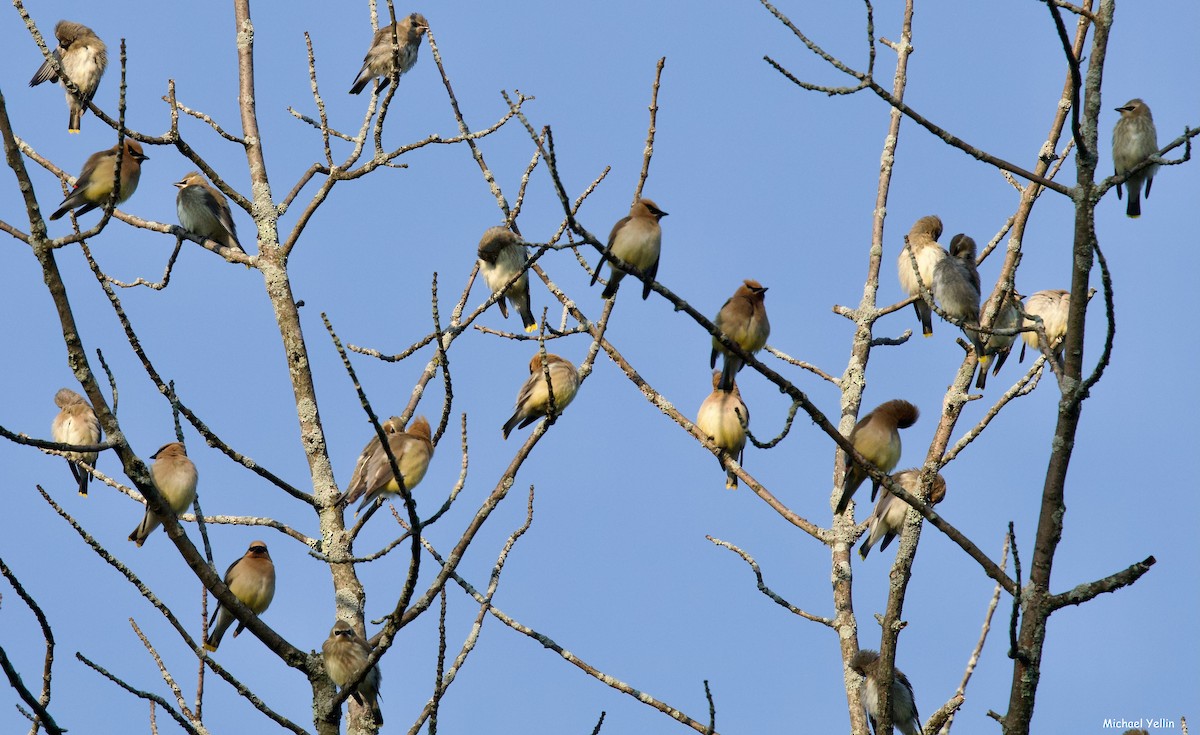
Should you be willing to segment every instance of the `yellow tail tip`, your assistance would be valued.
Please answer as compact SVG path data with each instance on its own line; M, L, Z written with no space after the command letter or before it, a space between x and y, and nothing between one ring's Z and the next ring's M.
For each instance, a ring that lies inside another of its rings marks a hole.
M922 334L924 338L929 338L933 336L933 332L926 332Z
M78 134L82 131L79 128L71 129L69 127L68 132L70 134Z
M217 647L212 645L209 643L204 643L203 646L204 650L211 652L215 652L217 649Z
M990 359L990 355L983 355L979 357L979 364L982 366L986 366Z
M526 327L525 326L524 331L527 333L532 333L536 331L537 331L537 325L534 325Z
M85 491L78 491L78 495L81 497L86 498L88 497L88 493Z

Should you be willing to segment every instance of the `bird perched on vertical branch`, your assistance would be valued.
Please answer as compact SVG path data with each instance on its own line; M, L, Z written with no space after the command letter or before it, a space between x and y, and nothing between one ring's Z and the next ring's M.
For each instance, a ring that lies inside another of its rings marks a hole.
M747 279L723 305L714 319L715 326L747 353L756 353L764 347L769 336L770 326L765 307L765 294L768 289L755 280ZM727 351L718 339L713 337L709 368L714 368L718 354L724 355L719 388L724 391L732 390L734 378L744 365L743 359L735 353Z
M867 522L867 537L859 549L859 557L865 561L869 552L878 541L883 540L879 547L882 552L900 532L909 506L894 496L884 488ZM920 485L920 469L910 469L892 475L892 479L911 495L919 497ZM946 493L946 482L939 472L935 477L927 503L931 506L943 501Z
M611 230L606 247L590 281L590 285L594 285L598 279L600 270L606 260L610 260L610 274L607 285L602 292L602 297L608 299L615 295L625 273L612 261L613 257L639 270L643 281L643 300L647 299L657 272L660 257L662 233L660 223L661 218L668 215L650 199L642 198L632 205L629 215L617 222Z
M1065 336L1067 331L1067 321L1070 305L1070 293L1065 290L1041 290L1027 297L1024 308L1026 315L1023 326L1033 328L1036 324L1034 317L1040 317L1044 331L1049 342L1047 346L1058 361L1062 362ZM1034 331L1021 332L1023 343L1019 360L1024 361L1026 344L1036 350L1041 350L1038 333Z
M1141 99L1136 98L1115 109L1121 114L1113 129L1112 148L1115 172L1118 176L1124 174L1158 151L1156 131L1150 109ZM1141 215L1141 189L1144 181L1145 197L1149 197L1153 178L1160 165L1155 163L1129 176L1126 182L1128 186L1127 217L1136 218ZM1118 184L1116 188L1119 200L1122 194L1122 187Z
M69 211L78 207L75 213L76 217L106 204L113 192L114 175L120 146L115 145L111 148L92 154L87 160L72 190L49 219L57 220ZM140 177L141 162L150 158L143 153L142 144L127 137L124 142L116 204L121 204L130 198L137 188Z
M349 90L351 94L360 94L375 77L382 77L378 92L382 92L390 82L390 77L396 67L393 60L398 61L401 76L412 68L417 60L422 35L428 31L428 23L421 13L413 13L393 24L381 27L375 32L361 69ZM393 45L393 28L398 48Z
M176 200L178 218L182 227L191 232L230 248L245 252L238 240L229 205L223 194L215 187L210 185L198 171L192 171L174 184L179 190Z
M561 414L574 398L579 386L579 375L574 365L569 361L554 354L545 354L545 364L549 367L544 370L541 352L534 355L529 364L530 375L520 388L516 401L514 413L501 429L505 440L514 428L523 428L551 412L550 395L553 390L555 414ZM546 383L546 371L549 371L550 387Z
M879 655L877 651L864 649L855 654L849 665L852 670L865 678L861 695L862 701L873 731L877 733L877 721L882 717L882 709L879 702L880 690L882 686L879 674ZM894 668L890 699L891 719L895 728L905 735L921 735L921 725L915 702L915 695L908 679L898 668Z
M897 264L900 285L911 296L917 297L913 304L922 326L923 335L927 337L932 335L932 310L922 297L922 283L925 290L931 290L934 282L934 271L938 262L947 256L947 252L936 242L943 230L942 222L935 214L920 218L915 222L905 240L905 244L900 253ZM917 272L921 278L918 282Z
M53 420L51 429L53 440L58 443L77 445L94 445L100 442L101 427L91 405L79 394L67 388L61 388L55 395L54 402L61 409ZM98 457L98 452L69 452L64 455L74 478L77 482L79 495L86 497L90 475L88 471L76 465L77 460L94 467Z
M333 627L328 638L322 646L323 657L329 677L339 688L343 687L360 672L367 662L371 649L367 642L358 635L352 625L343 620L338 620ZM370 709L377 725L383 725L383 718L378 701L381 682L381 674L376 664L361 680L351 695L355 702Z
M276 577L274 566L267 549L265 542L257 540L251 543L245 554L228 568L223 581L233 595L257 615L261 615L269 607L275 591ZM211 652L217 650L225 633L236 619L232 612L220 603L211 622L204 648ZM239 623L232 636L236 638L245 627L245 623Z
M1015 295L1005 295L1003 303L996 315L991 326L992 332L983 343L983 351L980 356L976 388L980 390L985 389L988 369L986 364L990 359L996 358L991 370L992 376L997 375L1007 358L1019 334L1015 331L1009 334L1001 333L1006 330L1015 330L1020 326L1021 318L1016 304L1018 297ZM988 307L982 307L980 313L986 313Z
M88 26L66 20L60 20L55 27L55 36L60 44L50 54L60 61L64 74L79 88L80 98L76 97L67 87L65 81L61 79L49 60L45 59L30 81L29 86L36 86L46 81L60 82L66 92L66 98L69 111L68 133L79 133L81 128L81 117L94 96L107 65L106 46Z
M537 323L531 310L528 271L523 269L528 259L527 248L517 235L506 227L498 226L489 228L483 235L478 246L479 269L489 289L494 293L501 291L511 280L516 279L496 302L504 318L508 318L507 300L517 311L521 318L525 331L529 333L537 330Z
M735 382L729 392L719 389L721 374L719 370L712 373L712 392L703 401L697 413L696 426L702 433L707 435L722 451L741 464L747 437L747 429L749 421L749 413ZM726 488L732 490L738 488L738 477L731 469L727 474Z
M985 363L983 346L978 332L966 325L978 326L980 313L980 279L976 266L976 243L971 237L960 233L952 238L948 257L941 259L934 269L933 296L944 311L963 322L962 330L971 342L980 361Z
M152 457L155 461L150 468L151 479L156 487L175 515L183 513L195 500L198 475L195 465L187 456L183 443L173 442L162 446ZM152 532L161 525L162 519L148 507L142 521L128 538L140 548Z
M904 400L895 399L883 403L857 422L847 439L857 451L881 471L887 473L894 469L900 459L902 447L899 430L911 427L920 416L916 406ZM843 476L843 491L836 509L836 514L843 513L856 490L870 475L847 454ZM872 480L871 500L875 500L879 485L878 481Z
M399 431L399 419L394 417L382 426L388 435L389 447L394 457L406 490L411 493L424 477L434 452L430 423L424 416L416 416L405 431ZM355 514L370 506L376 499L398 494L401 490L382 444L375 435L363 451L345 494L345 503L351 503L364 497Z

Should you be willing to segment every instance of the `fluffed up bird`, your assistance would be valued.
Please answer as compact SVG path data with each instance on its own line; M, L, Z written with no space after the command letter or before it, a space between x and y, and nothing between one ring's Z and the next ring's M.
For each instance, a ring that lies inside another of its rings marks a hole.
M100 442L101 427L91 405L79 394L67 388L61 388L55 395L54 402L61 409L52 422L51 432L53 440L60 443L76 445L94 445ZM65 456L70 470L78 485L78 494L86 498L90 475L88 471L76 465L74 461L81 461L94 468L98 457L98 452L67 452Z
M952 238L948 257L942 258L934 268L933 295L940 307L950 315L964 322L962 329L974 347L978 359L984 352L979 333L966 324L978 325L980 312L980 279L976 266L976 243L971 237L960 233Z
M173 513L177 515L185 511L195 500L198 475L195 465L187 456L183 443L173 442L162 446L152 457L155 461L150 468L152 481L171 509ZM128 538L140 548L152 532L161 525L162 519L147 507L143 520Z
M765 294L768 289L755 280L747 279L723 305L713 321L716 327L746 352L754 354L764 347L769 336L770 326L765 307ZM744 362L740 356L730 352L714 336L709 368L714 368L718 354L724 356L719 388L724 391L731 391L736 373L742 369Z
M395 417L384 423L383 427L388 436L389 447L394 457L406 490L411 493L424 477L434 452L430 423L424 416L416 416L404 432L399 430L399 419ZM355 514L369 507L377 498L400 494L401 490L387 456L377 436L373 436L360 456L353 475L345 493L345 503L352 503L362 496L363 500Z
M947 252L936 242L943 230L942 222L935 214L920 218L915 222L906 238L906 243L899 255L897 265L900 285L909 295L917 297L913 304L922 326L923 335L927 337L932 335L932 310L921 296L923 284L925 290L932 290L937 263L947 256Z
M1136 98L1115 109L1121 114L1113 130L1112 149L1115 172L1118 176L1124 174L1158 151L1156 131L1150 109L1141 99ZM1129 192L1127 207L1127 217L1136 218L1141 215L1141 188L1144 181L1145 197L1149 197L1153 178L1160 165L1153 164L1129 176L1126 182ZM1118 199L1122 194L1122 186L1117 184Z
M275 591L276 577L275 570L265 542L258 540L251 543L246 553L229 567L223 581L234 596L257 615L261 615L269 607ZM221 603L212 619L204 646L206 650L212 652L217 650L225 633L237 618ZM232 636L236 638L245 627L245 623L239 623Z
M57 220L69 211L78 207L75 213L76 217L106 204L113 191L114 175L119 147L115 145L111 148L92 154L87 160L72 190L49 219ZM119 189L115 204L121 204L130 198L136 190L140 178L141 162L150 158L143 153L142 144L127 137L124 141L124 152L121 162Z
M882 540L878 549L882 552L900 532L909 506L894 496L884 488L867 523L867 537L858 550L860 558L865 560L876 543ZM910 469L892 475L892 479L911 495L919 497L920 489L920 469ZM931 506L943 501L946 493L946 482L939 472L935 478L927 503Z
M179 188L176 200L178 218L182 227L191 232L230 248L245 252L237 239L236 230L228 202L220 190L209 184L199 172L193 170L173 185Z
M522 271L528 258L527 248L517 235L505 227L498 226L489 228L483 235L478 246L479 269L488 287L495 293L500 291L515 277L517 278L497 302L503 318L509 318L506 300L518 311L526 333L536 331L537 323L531 310L528 271Z
M715 370L712 375L713 391L702 403L697 413L696 426L704 434L711 438L715 444L737 462L741 463L747 438L746 428L749 422L748 410L735 383L729 393L719 388L721 373ZM738 488L738 478L734 472L728 470L726 488L731 490Z
M612 228L607 243L590 281L590 285L594 285L599 277L600 270L606 260L610 261L610 275L606 286L602 292L602 297L608 299L616 294L619 284L626 274L613 261L613 257L639 270L643 279L643 300L647 299L657 272L661 250L661 218L669 215L649 199L643 198L635 202L628 215L617 222Z
M859 420L849 435L848 440L860 454L884 473L890 473L900 460L902 446L898 429L910 428L920 416L916 406L904 400L894 399L879 405L866 416ZM836 514L843 513L856 490L870 475L846 454L843 478L843 491L836 509ZM871 499L875 499L880 484L873 480Z
M561 414L574 398L579 386L579 376L575 366L569 361L555 354L546 354L545 363L548 367L545 371L540 351L534 355L529 364L530 376L520 388L516 401L514 413L501 429L505 440L514 428L523 428L551 412L550 397L552 387L556 415ZM547 386L545 372L549 371L550 387Z
M891 719L895 728L905 735L921 735L921 725L915 702L915 696L909 680L898 668L894 668L890 699ZM850 668L860 675L865 677L861 698L873 731L877 733L877 722L882 714L879 699L881 684L879 673L879 655L877 651L864 649L855 654L850 663Z
M981 390L985 389L989 360L996 358L991 370L992 376L997 375L1006 360L1019 334L1014 331L1008 335L1002 332L1017 329L1022 322L1016 301L1018 297L1014 295L1005 298L991 325L992 332L983 342L983 350L979 357L979 370L975 388ZM981 308L981 313L986 313L990 306Z
M55 26L55 36L60 44L50 53L59 60L66 75L80 90L81 99L77 99L68 89L66 95L69 112L68 133L80 133L81 116L94 96L107 65L106 46L88 26L61 19ZM32 87L46 81L60 82L65 90L67 84L60 79L49 60L45 60L28 83Z
M422 35L428 30L428 22L421 13L413 13L393 24L379 28L375 33L361 69L349 90L350 94L360 94L374 78L381 76L380 93L386 88L390 81L390 76L396 67L393 62L394 57L399 63L399 72L401 76L412 68L417 60ZM398 48L393 46L393 27Z
M1070 293L1065 290L1041 290L1027 297L1024 308L1026 315L1024 327L1036 327L1036 320L1032 317L1040 317L1044 331L1049 342L1048 347L1060 363L1063 357L1064 341L1067 330L1067 322L1070 305ZM1036 331L1021 332L1023 343L1019 360L1024 361L1026 345L1040 351L1039 336Z
M339 688L343 687L360 672L367 662L371 649L367 642L360 637L349 623L343 620L338 620L333 627L328 638L322 646L323 657L329 677ZM378 702L381 680L381 674L376 664L361 680L351 695L355 702L370 709L377 725L383 725L383 718Z

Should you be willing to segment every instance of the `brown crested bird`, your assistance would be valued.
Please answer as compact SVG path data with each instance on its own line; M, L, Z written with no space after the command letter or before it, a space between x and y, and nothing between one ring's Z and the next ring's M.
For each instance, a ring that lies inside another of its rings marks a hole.
M1115 172L1118 176L1125 174L1158 151L1157 135L1150 109L1141 99L1136 98L1115 109L1121 114L1113 130L1112 149ZM1153 178L1159 166L1156 162L1130 175L1126 182L1129 192L1127 207L1127 217L1136 218L1141 215L1141 189L1144 181L1145 197L1149 197ZM1117 184L1118 199L1122 194L1122 186Z
M948 256L940 260L934 270L933 297L940 307L950 315L964 322L962 329L974 347L978 359L985 353L978 332L966 325L970 324L978 326L980 315L980 279L976 266L976 243L971 237L960 233L952 238Z
M422 35L428 31L428 22L421 13L413 13L393 24L381 27L375 32L361 69L349 90L351 94L360 94L374 78L381 77L380 92L384 90L390 82L390 76L396 67L394 60L399 62L400 77L408 71L416 64ZM398 47L393 45L393 28Z
M749 422L749 413L735 382L731 391L727 392L719 388L721 373L715 370L712 375L712 392L703 401L698 411L695 423L696 427L734 460L741 463L747 438L746 428ZM732 471L727 471L726 489L738 488L738 476Z
M183 443L173 442L162 446L152 457L155 461L150 468L151 477L155 486L166 501L173 513L177 515L185 511L195 500L198 475L195 465L187 456ZM142 521L128 538L140 548L152 532L161 525L162 519L147 507Z
M358 635L352 625L343 620L338 620L333 627L328 638L322 646L323 657L329 677L339 688L343 687L363 669L372 650L369 644ZM370 709L377 725L383 725L383 717L378 703L381 680L381 674L376 664L360 681L351 695L355 702Z
M765 294L768 289L755 280L747 279L723 305L714 319L715 326L747 353L756 353L764 347L769 336L770 326L765 307ZM727 350L715 336L712 341L712 351L710 357L710 369L714 367L719 353L724 357L719 388L724 391L732 390L734 378L744 365L743 358Z
M867 537L859 549L859 557L864 560L876 543L882 540L879 548L882 552L900 532L909 506L894 496L884 488L867 522ZM920 497L920 470L913 468L892 475L892 479L911 495ZM939 472L935 477L927 504L931 506L943 501L946 493L946 482Z
M504 318L508 318L507 300L519 314L526 333L537 330L537 323L531 311L528 271L523 270L528 258L527 248L518 236L506 227L496 226L488 229L481 238L478 248L479 269L489 289L494 293L501 291L512 280L512 284L496 302Z
M607 259L610 263L610 275L606 286L602 292L602 297L608 299L616 294L619 284L626 274L614 261L614 257L640 271L643 282L643 300L647 299L657 272L660 257L662 232L659 220L669 214L663 211L650 199L643 198L633 204L628 215L617 222L612 228L607 243L590 281L590 285L594 285L599 277L600 270Z
M99 443L101 435L101 427L91 405L79 394L67 388L62 388L55 394L54 402L61 409L52 422L51 431L53 440L60 443L75 445L94 445ZM76 481L79 495L86 497L91 474L74 463L80 461L94 467L98 457L98 452L69 452L64 455L72 475Z
M917 407L907 401L896 399L881 404L857 422L847 439L860 454L884 473L890 473L900 460L902 446L899 430L912 426L920 416ZM860 485L870 476L865 469L854 463L850 455L846 455L843 477L843 491L836 509L836 515L845 511L851 498ZM880 483L873 480L871 500L875 500Z
M80 97L76 98L67 88L65 81L61 79L49 60L45 59L30 81L29 86L33 87L47 81L60 83L66 91L66 98L69 111L68 133L79 133L83 113L94 96L107 65L106 46L88 26L62 19L55 25L55 36L60 43L50 54L59 60L65 74L79 89Z
M909 679L897 668L893 668L893 677L890 700L891 717L894 727L905 735L921 735L921 725L915 702L915 695ZM865 678L862 694L862 701L873 731L877 732L877 722L883 713L879 700L881 684L879 673L879 655L877 651L864 649L857 652L850 662L849 667L854 671Z
M1017 329L1021 323L1021 318L1017 304L1019 297L1014 294L1005 298L991 325L993 333L987 336L986 340L982 340L982 351L979 356L979 366L976 388L980 390L985 389L988 369L987 363L994 357L995 362L991 370L992 376L997 375L1006 360L1018 336L1016 331L1006 334L1002 332ZM991 306L981 307L981 313L986 313Z
M405 430L399 431L399 419L394 417L382 426L388 436L389 446L404 484L404 489L411 493L424 477L434 453L430 423L424 416L416 416ZM345 493L345 503L352 503L362 496L363 500L355 514L369 507L377 498L385 499L390 495L400 494L401 490L387 456L377 436L373 436L360 456L353 475Z
M551 411L550 401L551 387L553 392L555 415L559 415L574 398L579 386L579 375L574 365L569 361L555 354L546 354L545 363L548 367L544 370L541 352L534 355L529 364L530 375L519 389L514 413L501 429L505 440L514 428L523 428ZM547 386L545 372L549 371L550 387Z
M1026 299L1024 308L1026 315L1024 327L1034 327L1037 320L1033 317L1039 317L1049 343L1047 347L1060 363L1063 357L1064 342L1067 329L1067 321L1070 305L1070 293L1065 290L1043 290L1034 293ZM1040 351L1039 336L1036 331L1021 332L1023 343L1019 360L1024 361L1026 345Z
M234 596L258 616L270 606L275 591L276 577L275 570L265 542L258 540L251 543L246 553L229 567L223 581ZM228 608L220 604L211 622L204 647L209 652L217 650L225 633L236 619ZM245 627L245 623L239 623L232 636L236 638Z
M228 202L218 188L210 185L198 171L192 171L173 185L179 188L176 200L177 212L181 227L191 232L230 248L245 252L237 238L236 229Z
M73 188L49 219L57 220L69 211L78 207L75 213L76 217L106 204L113 192L114 174L116 168L119 146L94 153L87 160ZM148 159L139 142L127 138L124 142L124 152L121 157L120 182L115 204L120 204L129 199L136 190L140 178L141 162Z
M923 286L926 291L932 290L936 265L948 254L937 242L943 230L942 222L935 214L919 218L911 228L897 261L898 276L901 287L910 295L918 298L912 303L922 325L923 335L927 337L932 335L932 310L921 296Z

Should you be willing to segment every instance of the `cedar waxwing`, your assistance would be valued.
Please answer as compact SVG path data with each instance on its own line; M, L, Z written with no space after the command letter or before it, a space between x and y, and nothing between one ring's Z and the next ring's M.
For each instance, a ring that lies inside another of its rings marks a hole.
M902 445L898 430L912 426L920 416L917 407L907 401L895 399L879 405L865 417L859 420L849 435L848 440L860 454L883 472L888 473L894 469L900 458ZM843 491L836 510L836 514L843 513L856 490L870 475L846 455L843 477ZM871 501L875 500L880 484L873 479Z
M237 598L257 615L261 615L270 606L275 590L276 578L274 566L264 541L258 540L251 543L246 553L228 568L223 581ZM226 631L236 619L230 610L220 603L211 621L204 648L212 653L217 650ZM239 623L232 636L236 638L245 627L245 623Z
M983 349L979 361L979 372L975 387L980 390L985 389L987 373L987 362L993 357L997 358L990 374L996 375L1004 364L1017 338L1017 333L1004 334L993 331L983 344ZM1011 296L1006 299L993 320L992 330L1012 330L1020 327L1021 319L1016 303L1017 296Z
M924 337L932 336L932 312L928 304L920 296L922 283L927 291L932 289L936 264L948 254L937 242L943 230L942 222L935 214L919 218L912 227L899 256L897 264L900 284L909 295L918 297L913 304L922 326ZM914 256L920 276L919 284L913 263Z
M229 205L224 196L216 187L210 185L197 171L192 171L174 184L179 190L176 201L178 218L182 227L193 233L244 253L236 234L236 227L232 217Z
M1136 98L1116 109L1121 115L1114 127L1112 144L1115 173L1120 176L1158 151L1156 131L1150 109L1141 99ZM1159 165L1153 164L1128 177L1129 196L1127 207L1127 217L1136 218L1141 214L1140 198L1142 181L1145 181L1145 197L1149 197L1152 181ZM1122 194L1122 186L1117 185L1118 199Z
M100 424L90 404L79 394L67 388L62 388L56 394L53 401L61 409L53 420L51 430L53 440L60 443L76 445L93 445L99 443L101 434ZM79 495L86 497L90 474L82 468L76 466L72 460L81 461L94 467L98 457L98 452L70 452L65 455L68 462L68 466L77 482Z
M514 428L523 428L550 412L550 391L547 387L540 351L534 355L529 364L530 375L519 390L513 414L503 427L502 432L506 440ZM574 398L579 386L579 375L574 365L569 361L557 355L547 353L546 358L551 387L553 390L555 415L561 414Z
M738 462L742 462L743 452L747 439L746 428L749 422L749 414L735 382L730 392L720 391L719 384L721 375L720 371L714 371L712 377L713 392L702 402L697 414L696 426L704 434L710 437L714 443ZM738 488L738 479L734 472L728 471L726 487L732 490Z
M424 416L416 416L405 431L399 431L399 419L394 417L382 426L388 435L389 447L394 457L406 490L411 493L424 477L434 452L431 438L432 434L430 424ZM400 489L387 456L375 435L361 454L345 495L346 502L351 503L363 497L356 514L369 506L378 498L399 494ZM389 423L394 430L389 432Z
M384 90L390 81L390 75L394 69L393 60L395 53L398 60L401 76L412 68L416 62L422 35L428 30L428 23L421 13L413 13L393 24L379 28L375 33L362 67L349 91L352 94L360 94L374 77L381 77L380 92ZM394 27L398 50L393 45L392 28Z
M162 446L152 457L155 461L150 468L152 481L176 515L185 511L195 499L198 476L194 463L187 457L183 443L172 442ZM140 548L152 532L161 525L162 520L147 507L144 518L128 538Z
M57 220L72 209L79 207L75 213L76 217L106 204L112 192L118 147L114 147L92 154L87 160L72 190L49 219ZM138 141L125 138L120 174L120 185L116 205L129 199L137 188L140 176L141 162L148 159Z
M323 657L329 677L339 688L343 687L366 663L371 651L369 644L359 636L351 625L345 621L339 619L332 629L328 638L322 646ZM362 679L351 696L359 704L370 708L377 725L383 725L383 718L378 702L381 679L379 668L376 664Z
M976 243L971 237L960 233L952 238L948 257L941 259L934 269L933 296L944 311L966 323L978 324L980 316L980 280L976 266ZM985 363L983 346L977 331L964 325L963 332L972 343L978 359Z
M661 218L668 215L649 199L643 198L635 202L628 215L617 222L611 230L607 245L593 274L590 284L595 285L601 268L606 259L610 261L610 275L607 284L602 293L603 298L608 299L615 295L619 284L626 273L611 262L611 255L641 271L643 279L643 300L647 299L657 272L661 249Z
M521 272L528 258L527 249L518 236L505 227L498 226L487 229L481 239L478 248L479 267L487 286L494 292L499 291L520 272L520 275L501 298L496 301L504 318L508 318L508 309L504 298L516 309L521 318L526 332L534 332L537 328L537 322L531 312L528 271Z
M1034 327L1036 322L1032 317L1036 316L1041 318L1043 328L1049 341L1049 348L1060 362L1063 356L1064 340L1067 329L1067 321L1070 304L1070 293L1065 290L1044 290L1033 293L1026 301L1025 306L1026 317L1024 327ZM1024 360L1026 345L1040 351L1039 338L1037 331L1021 332L1023 342L1020 359Z
M867 537L859 549L859 557L864 560L877 541L883 540L879 547L882 552L900 532L909 506L894 496L885 488L881 494L867 523ZM892 475L892 479L910 494L919 497L920 487L920 469L910 469ZM931 506L943 501L946 493L946 482L939 472L935 478L927 504Z
M768 289L756 281L747 279L723 305L714 320L715 326L747 353L756 353L764 347L769 336L770 326L765 308L765 293ZM714 336L709 368L714 368L718 353L724 356L719 389L726 391L732 390L734 377L744 365L742 358L727 351Z
M915 696L909 680L898 668L893 668L894 673L890 699L891 717L894 727L904 735L921 735L921 725L915 703ZM861 697L873 732L877 732L877 721L882 713L879 706L878 653L873 650L861 650L851 659L850 668L860 675L865 676L865 681Z
M79 89L82 99L78 99L69 91L65 92L69 111L68 133L79 133L81 118L96 91L107 64L106 46L90 28L81 24L61 19L55 26L55 35L60 45L50 53L59 60L66 75ZM32 87L46 81L60 82L65 90L67 86L59 77L48 60L44 60L28 84Z

